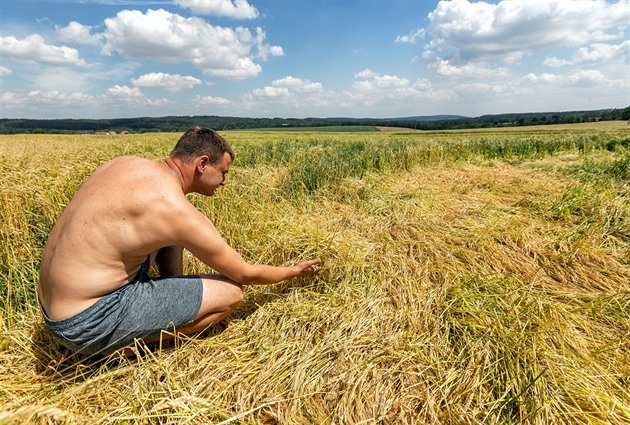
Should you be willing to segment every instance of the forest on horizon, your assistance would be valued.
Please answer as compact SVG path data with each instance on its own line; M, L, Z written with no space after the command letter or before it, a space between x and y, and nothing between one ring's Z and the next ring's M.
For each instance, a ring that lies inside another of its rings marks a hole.
M174 116L107 119L14 119L4 118L0 119L0 134L37 134L52 133L71 134L107 132L126 132L135 133L158 132L182 132L195 125L210 127L218 131L278 128L293 128L298 129L306 127L382 126L407 128L421 130L441 130L464 129L575 123L630 119L630 106L622 109L609 109L585 111L526 113L513 113L493 115L485 115L474 118L442 115L384 119L366 118L258 118L219 116Z

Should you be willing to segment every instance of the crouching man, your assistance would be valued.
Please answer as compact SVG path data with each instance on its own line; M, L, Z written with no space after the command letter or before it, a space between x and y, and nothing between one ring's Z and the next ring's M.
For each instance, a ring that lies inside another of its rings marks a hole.
M291 268L248 263L223 240L212 223L188 201L185 195L194 192L210 196L225 182L234 154L229 144L212 129L194 127L182 136L168 158L162 162L128 156L117 158L101 166L82 185L64 210L49 236L42 258L38 297L46 325L60 343L72 350L87 354L109 353L130 345L137 339L149 342L159 338L162 330L174 327L178 333L189 334L204 330L234 310L243 298L243 285L276 283L290 278L308 276L318 273L319 259L301 262ZM183 247L220 274L183 276L182 253ZM151 278L147 272L152 261L156 263L160 276Z

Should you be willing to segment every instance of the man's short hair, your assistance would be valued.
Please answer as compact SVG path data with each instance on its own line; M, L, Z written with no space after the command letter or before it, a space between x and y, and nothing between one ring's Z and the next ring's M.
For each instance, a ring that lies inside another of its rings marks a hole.
M211 165L215 165L220 162L226 151L234 161L234 153L231 147L226 140L213 130L205 127L196 126L190 129L183 134L175 146L170 155L171 157L175 157L180 159L186 163L190 163L195 158L204 155L208 156Z

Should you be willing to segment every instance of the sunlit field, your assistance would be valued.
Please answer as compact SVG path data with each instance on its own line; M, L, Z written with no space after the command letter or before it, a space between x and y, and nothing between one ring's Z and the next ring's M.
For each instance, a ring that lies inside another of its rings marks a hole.
M137 155L162 161L181 134L94 136L29 135L0 136L0 423L401 424L574 424L630 424L630 128L623 122L567 126L465 131L309 132L282 131L222 132L237 152L227 185L214 199L192 195L188 198L213 221L225 239L249 261L283 265L318 256L325 262L321 274L314 278L248 288L239 311L202 335L149 346L137 344L135 357L103 359L77 356L57 345L43 326L35 297L40 256L50 230L74 192L95 168L118 155ZM208 268L187 254L185 273L208 273Z

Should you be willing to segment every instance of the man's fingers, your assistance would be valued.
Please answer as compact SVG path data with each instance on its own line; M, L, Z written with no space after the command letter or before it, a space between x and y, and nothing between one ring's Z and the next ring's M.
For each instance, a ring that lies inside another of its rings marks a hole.
M322 263L323 262L319 259L314 259L316 260L311 260L305 261L300 263L300 268L301 268L303 272L310 273L318 273L320 269L316 266Z

